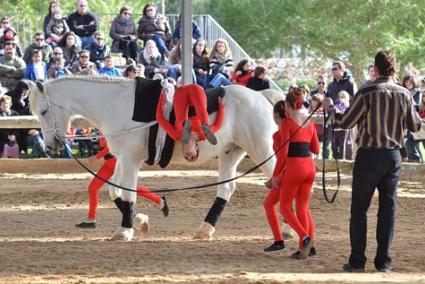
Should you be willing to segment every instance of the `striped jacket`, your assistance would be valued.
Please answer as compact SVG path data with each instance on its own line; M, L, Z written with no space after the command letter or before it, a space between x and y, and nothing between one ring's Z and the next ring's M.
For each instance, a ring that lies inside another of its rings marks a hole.
M356 138L356 142L360 148L388 149L401 148L404 146L404 135L406 130L413 132L419 131L422 122L414 108L414 103L409 91L396 83L393 78L381 77L369 85L362 87L356 94L353 99L349 108L343 113L336 113L335 126L343 128L351 128L357 125L359 130Z

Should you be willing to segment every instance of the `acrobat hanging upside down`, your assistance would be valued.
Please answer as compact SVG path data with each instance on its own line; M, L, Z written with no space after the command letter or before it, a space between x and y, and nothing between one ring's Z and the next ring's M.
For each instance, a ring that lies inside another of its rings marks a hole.
M179 87L178 87L174 95L174 110L176 119L174 128L165 118L163 110L166 98L164 93L161 94L156 112L156 118L160 126L176 141L182 140L186 145L195 134L197 141L202 141L206 139L213 145L217 145L217 140L214 133L216 133L221 127L223 120L224 105L220 97L218 103L218 110L215 123L210 127L208 124L208 115L207 111L206 94L201 86L195 84L191 84ZM191 106L195 107L196 115L189 117L188 111Z

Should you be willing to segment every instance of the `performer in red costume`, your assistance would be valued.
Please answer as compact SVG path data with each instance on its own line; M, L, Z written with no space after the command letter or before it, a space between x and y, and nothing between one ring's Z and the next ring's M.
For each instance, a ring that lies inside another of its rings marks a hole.
M211 128L208 124L208 117L206 100L206 96L202 87L195 84L189 84L177 88L174 97L174 110L176 119L174 128L164 117L163 110L165 99L165 95L161 94L156 112L156 118L161 127L176 141L183 139L183 143L188 143L190 139L192 130L197 134L198 141L202 141L206 139L213 145L217 144L217 140L214 134L221 126L223 118L223 104L219 98L218 112L215 124ZM196 112L196 116L188 118L188 111L190 106L194 107Z
M95 176L88 187L89 197L89 201L88 220L80 223L75 226L83 228L96 228L96 211L99 200L98 192L105 183L104 181L96 177ZM117 158L110 153L108 147L104 138L100 138L99 143L102 150L94 156L89 158L94 160L103 158L105 160L103 164L97 173L97 175L106 180L110 179L114 173L117 160ZM138 185L137 188L137 195L142 196L150 200L159 205L165 217L167 217L169 213L169 207L165 196L160 197L154 193L150 192L148 188Z
M279 151L276 156L277 160L275 168L273 173L273 177L268 181L266 183L266 188L271 188L264 201L264 207L266 215L274 237L274 243L270 246L264 249L264 251L269 252L281 250L285 248L284 241L280 226L280 222L277 214L275 210L275 205L279 202L280 192L280 180L283 169L282 159L280 156L282 155L282 151ZM276 153L278 151L282 144L280 129L281 124L282 120L286 118L286 114L284 108L285 101L280 101L275 104L273 111L274 119L279 128L273 135L273 149Z
M305 121L305 116L302 110L303 106L303 89L294 87L286 97L285 104L286 111L289 118L282 120L281 131L282 144L289 140L283 147L281 156L284 172L281 179L280 190L280 212L288 224L296 231L300 238L299 246L299 250L291 256L294 258L304 259L313 253L315 256L314 241L315 233L314 226L314 222L309 209L309 203L313 184L315 177L315 164L311 156L311 152L318 155L320 147L314 124L310 121L300 129L301 124ZM296 206L296 214L291 210L294 199Z

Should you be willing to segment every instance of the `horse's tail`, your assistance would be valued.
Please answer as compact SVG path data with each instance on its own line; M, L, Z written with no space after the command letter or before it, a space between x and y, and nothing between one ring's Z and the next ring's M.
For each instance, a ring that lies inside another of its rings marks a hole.
M275 105L278 101L283 100L285 100L285 95L281 92L277 90L273 89L268 89L258 92L263 95L272 105Z

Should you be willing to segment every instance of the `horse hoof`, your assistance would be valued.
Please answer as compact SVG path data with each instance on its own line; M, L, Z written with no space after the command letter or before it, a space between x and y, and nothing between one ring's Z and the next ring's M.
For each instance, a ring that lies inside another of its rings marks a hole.
M203 222L200 226L197 232L195 233L194 238L195 239L202 240L206 240L211 239L215 231L215 228L210 224L206 222Z
M133 228L128 228L120 227L114 234L110 239L110 240L127 241L131 241L133 237L134 233L134 232Z
M149 231L149 216L141 213L140 213L135 216L133 227L137 230L143 233L148 233Z

